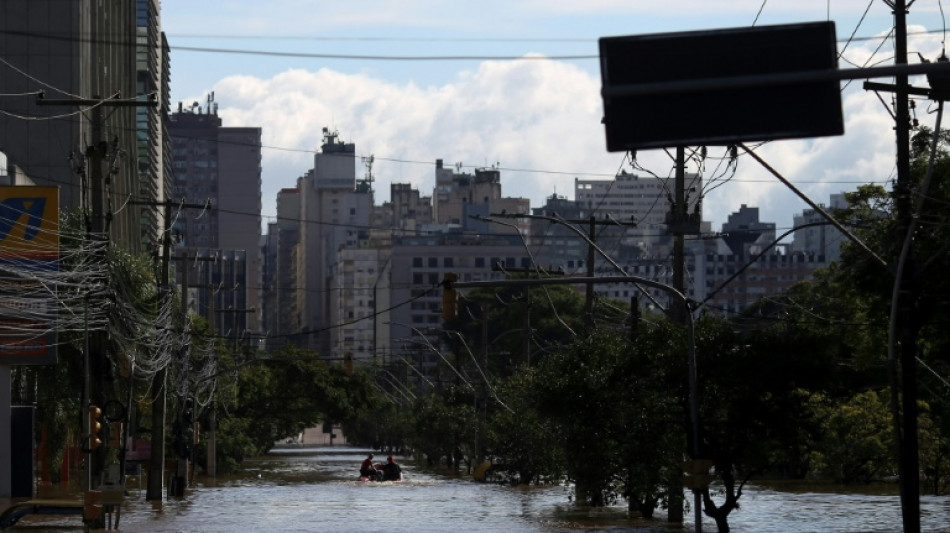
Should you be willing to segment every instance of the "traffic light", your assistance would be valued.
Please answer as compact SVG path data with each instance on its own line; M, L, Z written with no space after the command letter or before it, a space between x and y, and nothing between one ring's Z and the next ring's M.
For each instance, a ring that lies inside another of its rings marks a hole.
M443 320L452 320L458 317L458 294L456 290L453 286L454 282L458 281L458 274L454 273L445 273L442 284L443 286L443 297L442 316Z
M115 449L121 449L124 425L120 422L113 422L109 424L109 447Z
M194 400L190 397L186 397L183 402L183 405L181 414L182 420L184 425L191 425L194 421Z
M101 432L103 426L101 421L102 411L99 407L91 403L88 408L88 412L89 450L96 450L102 443L100 432Z

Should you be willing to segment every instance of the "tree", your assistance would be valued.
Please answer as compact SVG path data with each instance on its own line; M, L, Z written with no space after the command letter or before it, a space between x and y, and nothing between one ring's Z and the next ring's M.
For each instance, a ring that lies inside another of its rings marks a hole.
M528 370L509 379L500 385L495 395L503 400L489 402L491 406L486 439L486 450L495 463L491 469L497 474L506 475L518 484L529 484L543 477L550 479L560 479L563 472L564 456L558 444L558 426L554 418L542 415L534 392L539 388L535 381L540 378L536 371Z
M266 453L277 441L293 435L324 420L348 420L369 409L379 401L367 376L362 371L349 375L341 365L332 365L310 353L289 348L267 359L253 359L242 364L235 363L234 370L217 377L222 386L217 422L218 456L224 471L237 466L245 457Z
M812 452L812 468L819 473L824 473L840 483L865 483L892 474L897 470L892 451L893 434L888 412L886 391L863 391L843 401L835 401L822 394L814 394L809 400L809 405L820 425L820 436Z

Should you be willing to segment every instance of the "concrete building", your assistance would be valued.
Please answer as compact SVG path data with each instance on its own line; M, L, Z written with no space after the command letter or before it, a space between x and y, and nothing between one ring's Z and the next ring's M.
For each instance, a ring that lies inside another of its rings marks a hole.
M796 283L811 279L816 269L829 265L827 257L821 254L793 251L789 245L783 243L775 244L775 223L760 222L758 208L742 205L738 211L730 215L722 228L722 236L714 248L709 246L702 252L693 253L692 288L689 296L703 304L703 310L710 313L727 315L737 313L763 298L778 295Z
M775 241L776 237L775 224L770 222L759 222L759 209L742 204L739 210L729 215L726 222L722 225L721 237L734 255L744 256L759 253Z
M172 214L174 219L173 232L176 238L176 254L187 255L202 250L219 250L222 258L237 254L245 258L242 263L246 268L245 280L240 287L227 287L243 294L233 300L246 306L232 311L246 315L241 329L259 333L261 326L261 260L260 256L261 224L261 129L257 127L223 127L212 93L203 108L195 104L186 109L180 102L177 112L169 118L169 134L172 140L172 153L174 177L173 199L192 204L208 203L209 209L186 208ZM192 282L202 282L192 278Z
M808 209L793 218L793 226L797 228L807 224L819 224L803 228L795 231L791 247L792 252L801 252L811 255L823 255L829 263L840 259L841 246L847 238L814 209ZM845 194L831 194L829 205L826 210L844 209L848 207Z
M93 230L107 232L110 241L135 253L144 249L141 243L153 244L160 228L156 208L148 203L162 201L163 176L160 116L167 111L168 77L167 48L156 46L164 42L160 29L158 0L104 2L48 0L11 0L0 2L0 48L4 54L0 67L0 94L4 94L4 114L0 115L0 145L14 171L7 178L15 184L59 186L62 210L74 210L84 205L93 211ZM89 178L92 187L83 191L81 174ZM129 198L141 200L144 205L127 205ZM139 56L150 44L155 46L143 57ZM61 120L50 119L63 114L72 118ZM107 102L93 106L101 98Z
M635 246L640 249L640 253L657 256L667 256L671 240L667 228L674 183L672 178L662 178L629 174L624 171L612 180L587 180L575 179L575 200L586 213L599 219L609 218L622 223L635 222L637 227L626 230L625 240L627 247ZM687 212L701 220L701 204L702 178L694 173L685 177Z
M330 285L331 272L338 260L339 250L356 247L360 241L368 238L373 212L373 193L370 180L356 180L355 145L341 141L338 132L324 128L324 140L320 152L314 155L314 167L304 176L298 179L297 187L300 204L295 270L296 290L295 345L317 350L324 358L336 357L332 352L331 308L340 296L341 287Z
M166 118L170 111L170 74L169 47L164 34L160 30L160 0L136 0L136 71L137 94L140 100L152 99L160 105L154 106L140 106L135 108L138 155L137 160L139 197L156 201L153 205L140 205L139 223L141 244L144 250L160 242L164 224L164 209L159 205L170 198L172 186L171 153Z
M485 233L511 234L518 233L527 236L529 225L527 219L515 219L510 221L515 227L476 221L473 216L487 216L493 213L528 214L530 209L530 202L527 198L501 197L500 171L496 168L484 169L476 169L474 174L455 172L450 168L444 168L442 159L437 159L435 173L436 186L432 196L433 219L439 224L451 225Z
M420 375L433 382L452 378L441 357L451 352L446 336L442 334L442 292L439 285L447 272L457 273L460 281L483 281L506 278L505 272L492 270L492 265L498 264L510 268L530 268L531 261L519 236L509 235L481 235L454 231L427 235L407 236L395 239L390 258L391 280L390 312L391 334L390 350L381 364L408 364L412 370L405 375L412 380L421 380Z
M331 301L330 323L336 325L329 330L332 344L331 353L334 359L340 358L362 364L374 364L386 359L390 346L388 311L391 302L390 265L391 247L356 247L340 249L337 262L332 267L330 273L330 286L337 288L338 297Z
M273 278L263 287L268 294L263 298L268 302L273 302L273 307L264 309L264 332L267 337L267 349L278 349L287 344L299 344L300 340L294 340L294 336L303 326L297 310L297 295L299 291L297 280L297 253L300 240L300 191L295 188L285 188L277 192L277 221L268 225L268 250L266 255L272 263Z

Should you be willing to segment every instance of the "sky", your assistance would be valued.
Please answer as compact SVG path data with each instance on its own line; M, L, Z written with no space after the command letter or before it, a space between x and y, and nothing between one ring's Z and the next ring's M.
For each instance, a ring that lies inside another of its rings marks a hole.
M528 197L535 208L553 195L574 199L574 179L609 179L622 171L666 177L674 172L670 150L639 150L634 164L622 153L606 151L598 39L605 37L834 20L842 69L893 64L893 14L884 0L502 0L353 0L329 2L317 0L220 1L162 0L162 25L171 49L171 103L204 106L211 91L224 125L262 127L262 213L267 223L276 213L275 195L312 167L326 127L357 147L357 177L365 177L371 155L376 204L389 200L390 183L410 183L428 197L433 192L436 158L465 172L491 167L500 169L503 196ZM869 182L889 186L895 175L894 123L886 106L892 96L863 90L863 80L841 83L845 132L842 136L773 141L756 149L759 155L814 202L828 205L830 196ZM760 208L760 219L786 229L808 205L748 156L739 157L734 173L724 173L724 147L709 147L703 168L694 163L686 170L706 176L702 215L716 230L743 204ZM935 60L943 50L945 21L941 0L914 0L908 15L910 61ZM934 126L935 106L921 100L912 115L923 125ZM911 78L911 84L927 87L924 78Z

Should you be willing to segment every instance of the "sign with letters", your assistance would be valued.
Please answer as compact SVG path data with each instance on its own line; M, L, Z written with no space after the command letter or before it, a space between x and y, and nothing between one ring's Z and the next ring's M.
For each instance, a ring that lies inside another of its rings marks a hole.
M55 317L57 305L54 283L44 282L42 273L58 270L59 258L59 189L54 187L15 186L0 188L0 365L53 364L57 361Z

